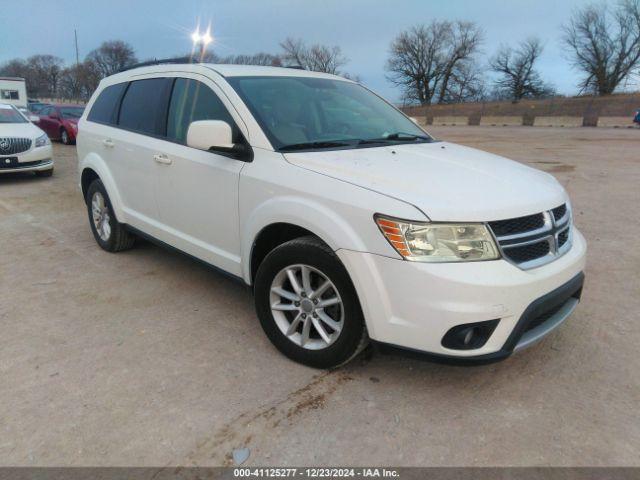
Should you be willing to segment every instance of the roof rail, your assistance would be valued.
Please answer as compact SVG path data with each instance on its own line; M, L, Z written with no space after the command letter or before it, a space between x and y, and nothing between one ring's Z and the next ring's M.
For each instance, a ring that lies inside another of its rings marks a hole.
M307 69L303 66L298 64L299 65L288 65L284 68L296 69L301 70L305 70Z
M191 57L186 56L184 57L180 57L161 59L156 59L139 63L133 64L125 67L119 70L118 73L141 67L157 65L166 64L175 64L194 63Z

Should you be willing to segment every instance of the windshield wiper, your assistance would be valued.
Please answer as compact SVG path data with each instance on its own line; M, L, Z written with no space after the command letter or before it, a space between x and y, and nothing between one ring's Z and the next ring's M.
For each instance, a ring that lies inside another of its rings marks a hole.
M279 151L290 151L311 149L334 148L338 147L351 146L353 143L348 143L344 141L316 141L314 142L307 142L287 145L280 147Z
M358 145L363 145L385 143L400 141L409 141L422 140L429 141L432 139L424 135L419 135L411 134L403 132L395 132L397 133L390 134L385 137L374 139L359 140Z

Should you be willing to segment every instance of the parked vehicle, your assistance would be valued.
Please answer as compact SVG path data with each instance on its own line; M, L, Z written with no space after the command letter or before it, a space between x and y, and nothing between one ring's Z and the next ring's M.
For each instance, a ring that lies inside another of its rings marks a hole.
M635 115L633 121L635 123L639 125L640 127L640 109L638 109L635 113Z
M13 105L0 103L0 174L11 172L33 172L38 176L47 177L52 175L54 166L52 155L51 142L45 133L35 125Z
M352 358L371 340L382 346L424 352L439 360L474 362L496 361L537 341L560 325L576 307L581 295L586 249L585 239L573 225L571 204L565 190L551 175L492 154L434 139L397 109L361 85L337 76L285 68L230 65L172 65L140 67L102 80L79 124L78 146L80 182L93 235L102 248L112 253L132 247L138 234L179 250L223 271L253 288L257 313L265 333L280 351L296 361L320 368L339 366Z
M47 103L37 102L33 101L35 102L29 102L28 107L27 105L28 110L34 114L38 114L44 107L49 106L51 105Z
M78 122L84 110L84 106L77 105L57 104L43 107L37 114L40 118L38 122L38 126L43 129L52 140L58 140L67 145L75 144L78 128Z
M14 77L0 77L0 102L4 104L9 104L18 107L27 107L27 99L26 82L24 78Z

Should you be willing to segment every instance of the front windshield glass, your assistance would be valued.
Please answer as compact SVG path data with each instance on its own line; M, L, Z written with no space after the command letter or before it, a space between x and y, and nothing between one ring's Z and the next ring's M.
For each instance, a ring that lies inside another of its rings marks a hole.
M426 142L432 140L424 131L388 103L358 84L345 81L319 78L297 77L231 77L227 79L247 105L275 148L282 151L330 148L356 148L389 144Z
M60 107L60 109L59 109L61 113L63 118L68 119L78 119L82 116L84 109L84 107Z
M24 116L18 112L15 108L10 105L0 104L0 124L15 123L26 123L28 122Z

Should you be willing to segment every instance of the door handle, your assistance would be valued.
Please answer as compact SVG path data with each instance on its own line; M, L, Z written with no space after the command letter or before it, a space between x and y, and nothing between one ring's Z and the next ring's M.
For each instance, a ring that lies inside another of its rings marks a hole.
M160 164L168 165L172 164L172 160L165 155L163 154L157 154L153 156L153 157L156 162Z
M109 148L113 148L115 144L114 143L111 139L106 139L102 142L104 146L104 147Z

